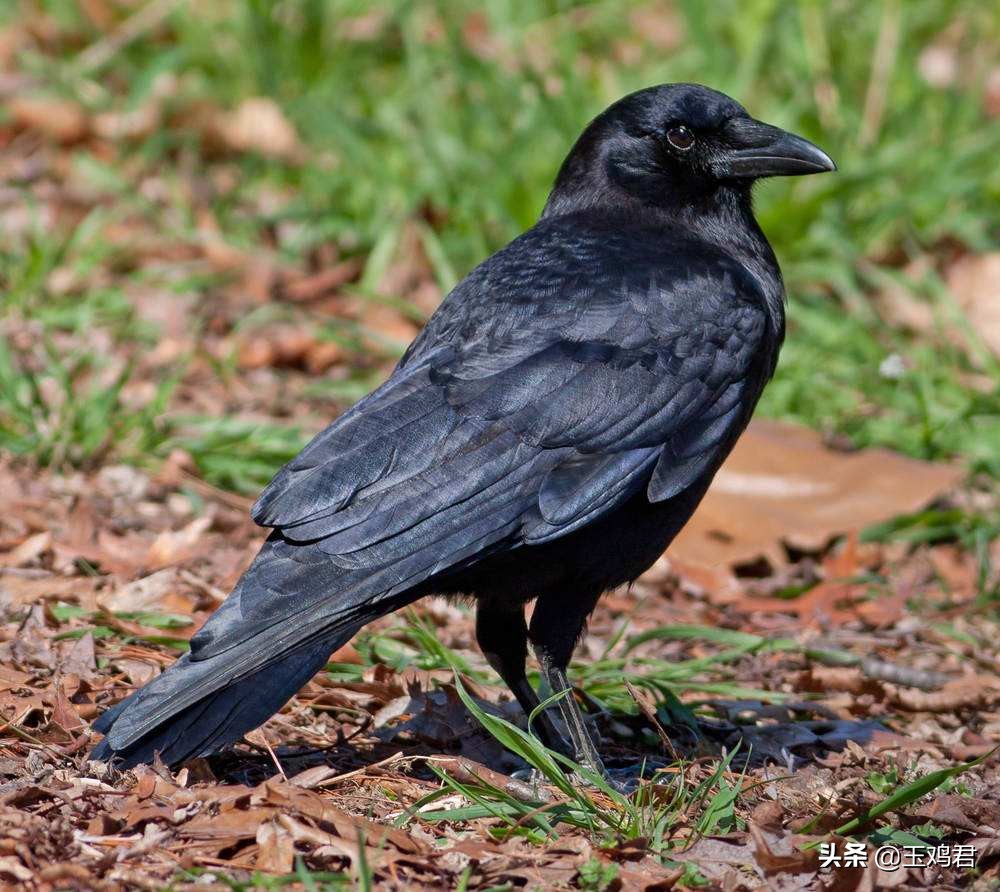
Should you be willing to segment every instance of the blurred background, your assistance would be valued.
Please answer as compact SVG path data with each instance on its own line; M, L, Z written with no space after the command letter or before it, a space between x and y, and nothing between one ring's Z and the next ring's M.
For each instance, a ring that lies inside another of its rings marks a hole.
M316 430L379 382L440 299L471 267L535 221L559 164L586 121L624 93L658 82L692 80L726 91L757 116L816 140L839 162L837 175L764 183L757 192L758 216L782 263L789 291L790 337L761 411L808 425L843 447L882 444L915 457L960 460L981 489L993 489L1000 472L1000 20L990 3L929 1L558 2L554 0L363 2L344 0L6 0L0 4L0 449L58 469L126 462L155 468L168 458L217 487L252 493Z

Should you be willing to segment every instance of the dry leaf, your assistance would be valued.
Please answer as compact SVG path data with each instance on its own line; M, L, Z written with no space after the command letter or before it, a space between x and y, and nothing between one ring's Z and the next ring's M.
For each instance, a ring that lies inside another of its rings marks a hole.
M128 658L119 658L112 661L116 668L125 673L134 686L139 687L147 683L159 674L160 668L157 664L147 661Z
M75 641L62 660L60 666L61 671L67 675L75 675L81 678L90 678L93 674L97 667L96 660L95 643L92 633L88 631Z
M51 547L52 543L52 534L50 529L31 536L26 539L19 545L5 555L0 556L0 567L20 567L30 564Z
M9 877L18 882L27 883L34 879L33 872L24 866L22 862L16 857L12 855L0 856L0 877L5 876Z
M805 428L774 421L753 421L716 477L704 501L668 551L668 557L677 556L681 561L709 565L751 563L765 557L775 568L787 562L784 543L802 551L819 551L836 536L918 510L960 482L964 474L960 467L917 461L880 448L841 453L824 445L820 435Z
M151 610L163 610L170 605L169 597L177 588L178 570L171 567L156 572L123 586L98 596L98 604L106 610L113 612Z
M970 326L996 356L1000 357L1000 251L990 253L966 255L951 266L946 275L946 282L958 304L967 316Z
M52 722L68 733L72 733L85 727L85 723L80 717L78 713L61 688L57 687L54 696L54 706L51 717Z
M271 820L260 824L257 830L256 837L258 852L255 866L259 870L277 874L287 874L292 870L295 851L295 841L291 833L277 820Z
M1000 117L1000 65L992 69L986 79L983 100L985 110L988 116L992 118Z
M304 368L313 375L323 372L343 359L343 349L333 341L320 341L304 328L289 326L279 326L257 334L250 335L241 340L238 350L238 361L241 368L250 369L267 367L286 368Z
M83 109L74 102L57 98L37 96L14 96L7 101L6 110L15 124L22 128L35 131L61 144L75 143L88 135L89 127L87 116Z
M203 535L211 526L214 518L211 512L197 518L178 531L167 531L160 533L150 546L148 552L147 564L152 570L180 563L191 558L197 551Z
M384 353L387 347L393 349L405 347L419 333L419 327L410 319L397 310L384 304L373 303L365 312L362 319L362 332L366 347L376 352Z
M986 709L1000 702L1000 680L995 676L976 675L963 677L949 682L940 690L928 691L900 688L894 691L891 699L895 705L907 711L940 713L957 711L967 709Z
M955 794L939 794L929 801L920 803L908 810L907 816L920 819L914 822L930 821L978 834L986 832L997 834L1000 829L1000 803L988 799L968 797Z
M136 108L118 112L105 112L95 115L93 119L93 132L99 137L113 141L124 140L141 140L153 134L161 124L161 113L160 104L156 101L148 101Z
M900 281L893 280L874 295L874 301L884 319L891 325L907 329L914 332L921 333L932 331L935 324L934 310L930 303L917 297L914 287L908 287L908 283L919 283L934 274L934 260L930 255L922 254L913 259L900 270Z
M354 257L335 265L327 267L310 275L294 277L284 284L282 290L284 297L294 302L305 302L317 299L356 279L360 274L364 265L361 258Z
M656 0L656 2L640 4L631 9L628 15L629 24L643 42L661 51L670 51L679 46L684 36L683 24L677 8L671 3Z
M787 873L814 873L819 869L818 856L816 850L804 850L795 844L794 840L781 831L771 832L750 821L747 827L755 847L754 856L757 863L766 875L778 872Z
M275 101L264 97L251 97L244 100L233 112L221 115L215 122L215 132L228 147L238 152L255 152L268 157L286 160L295 160L302 157L303 151L295 130Z

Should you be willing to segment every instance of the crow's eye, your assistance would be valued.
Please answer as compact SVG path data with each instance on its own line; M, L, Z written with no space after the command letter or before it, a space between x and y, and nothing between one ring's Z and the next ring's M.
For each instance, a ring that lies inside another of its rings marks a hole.
M689 128L683 125L676 125L668 129L666 136L671 145L676 149L680 151L687 151L695 144L695 137Z

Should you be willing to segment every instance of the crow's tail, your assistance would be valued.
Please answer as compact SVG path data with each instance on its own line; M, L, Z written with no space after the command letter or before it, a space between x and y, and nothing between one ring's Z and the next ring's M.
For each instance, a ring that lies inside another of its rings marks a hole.
M220 751L276 713L314 674L321 670L332 652L352 637L356 629L349 628L284 655L280 660L206 695L165 718L136 740L116 746L115 724L126 713L142 713L152 697L162 706L162 697L169 698L172 688L186 689L189 684L198 684L201 673L216 671L212 665L218 658L193 662L187 654L151 683L102 715L93 728L108 735L92 752L92 758L105 761L114 759L122 768L152 760L156 752L166 764L175 765L188 759Z
M324 556L314 564L305 560L305 547L289 548L277 534L270 539L228 599L192 640L192 649L151 682L102 715L93 727L106 736L91 753L94 760L113 760L124 767L151 761L156 753L169 765L222 750L273 715L325 664L331 653L348 641L364 625L414 599L407 592L386 598L335 566ZM321 610L304 617L291 607L316 589L332 592Z

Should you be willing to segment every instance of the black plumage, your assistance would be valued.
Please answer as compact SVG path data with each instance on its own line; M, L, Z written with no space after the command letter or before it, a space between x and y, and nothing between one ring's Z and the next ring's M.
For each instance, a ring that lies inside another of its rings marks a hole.
M471 272L444 301L387 382L340 417L279 472L254 505L253 518L274 531L234 591L192 640L191 653L101 718L95 727L107 735L94 754L130 765L160 755L168 764L219 750L268 718L364 624L430 593L461 594L477 601L477 636L485 654L528 711L538 702L523 673L529 639L552 689L566 689L565 667L600 594L643 573L682 527L745 426L776 363L784 331L783 290L778 263L752 215L750 186L760 176L831 171L830 158L806 141L754 120L734 100L699 85L664 85L626 96L589 124L564 163L539 223ZM559 701L575 757L602 771L601 762L571 697ZM552 747L564 743L545 715L538 730ZM538 599L527 629L522 605Z

